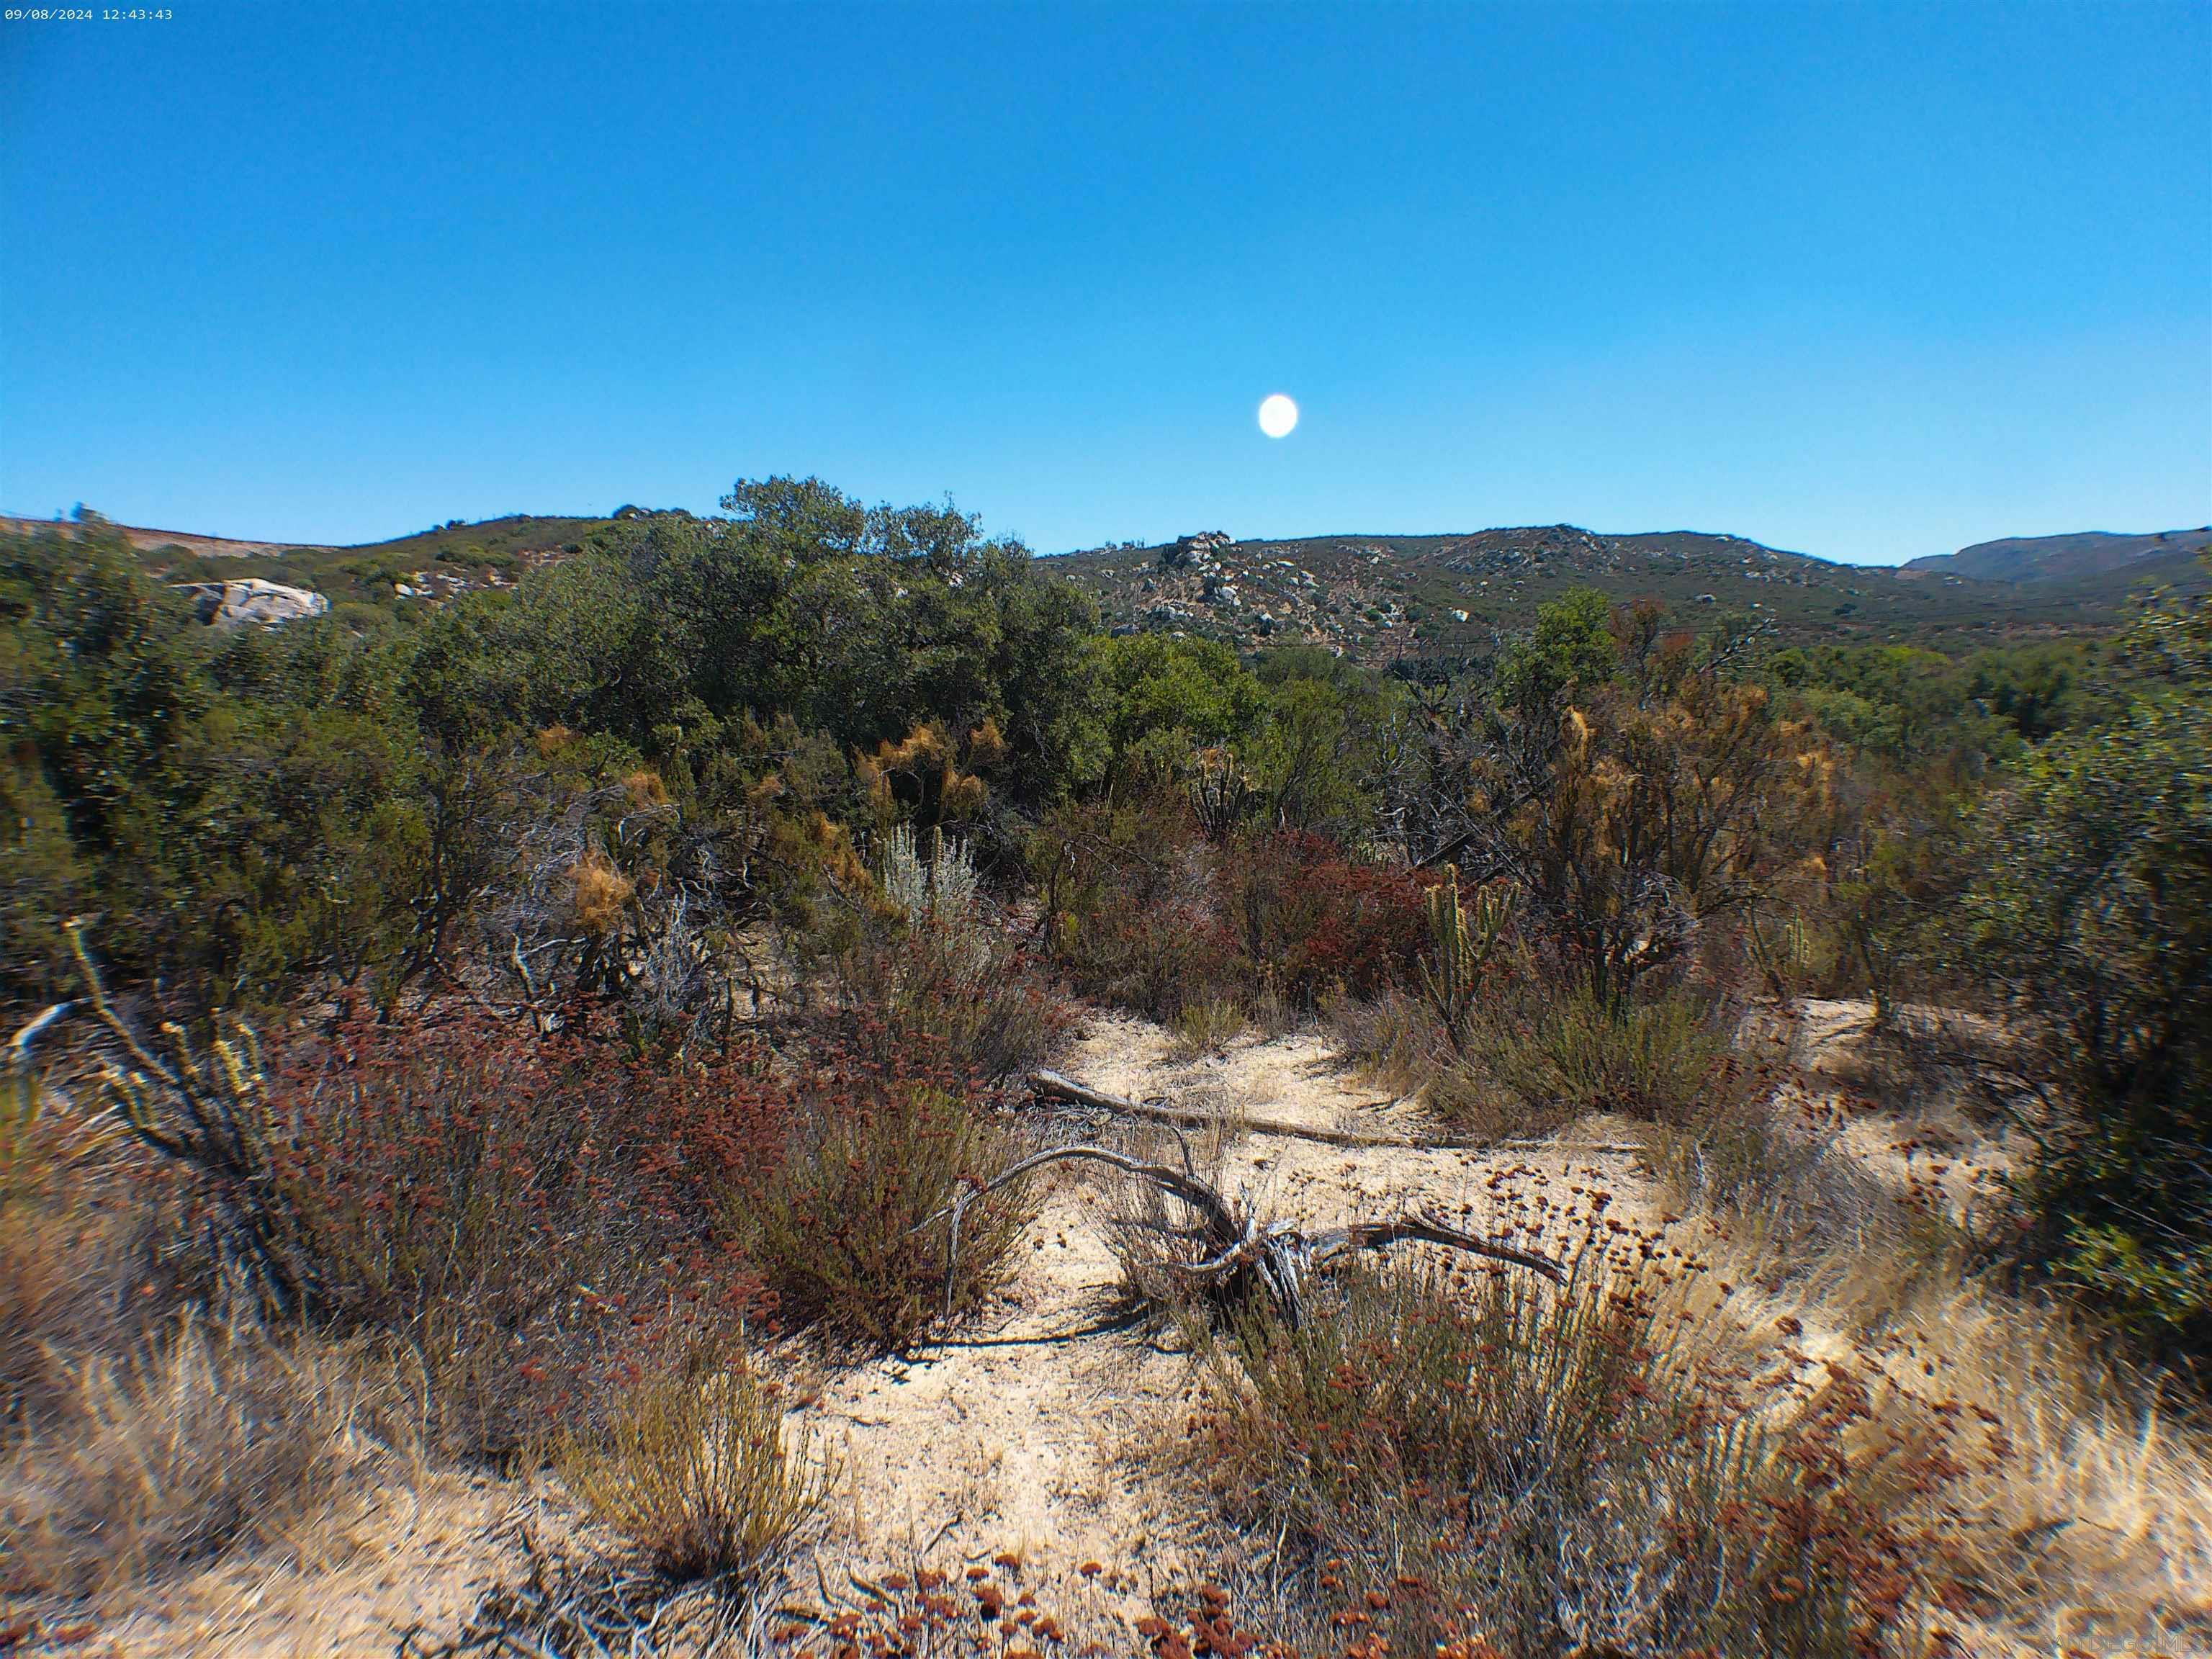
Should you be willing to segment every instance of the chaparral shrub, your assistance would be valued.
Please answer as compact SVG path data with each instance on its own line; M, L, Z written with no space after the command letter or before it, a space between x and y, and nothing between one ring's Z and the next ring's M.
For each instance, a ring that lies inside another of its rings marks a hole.
M1948 1583L1937 1537L1940 1498L1971 1456L1992 1455L1986 1434L1958 1428L1947 1402L1922 1402L1880 1377L1840 1364L1758 1365L1718 1316L1698 1263L1674 1261L1656 1240L1630 1237L1609 1252L1589 1250L1564 1287L1490 1267L1449 1275L1414 1267L1344 1273L1325 1311L1295 1328L1252 1316L1215 1351L1218 1385L1203 1445L1229 1515L1272 1544L1288 1622L1367 1655L1678 1653L1810 1656L1917 1653Z
M1247 837L1224 856L1222 878L1227 917L1249 976L1301 1007L1310 1008L1332 991L1364 996L1412 983L1417 958L1428 939L1424 895L1432 882L1401 867L1353 859L1340 846L1317 834L1286 830Z
M266 1086L278 1255L307 1316L337 1329L384 1335L416 1367L436 1436L457 1449L500 1453L544 1431L549 1418L590 1412L608 1382L666 1327L742 1310L753 1285L714 1230L714 1195L740 1172L772 1163L782 1127L785 1103L743 1061L659 1073L577 1027L553 1037L471 1011L398 1022L348 1021L331 1035L288 1042L270 1065Z

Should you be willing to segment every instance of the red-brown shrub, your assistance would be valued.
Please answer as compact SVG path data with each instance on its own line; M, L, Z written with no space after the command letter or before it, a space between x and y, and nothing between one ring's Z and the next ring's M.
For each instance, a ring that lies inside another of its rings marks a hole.
M420 1368L428 1425L452 1449L500 1454L565 1418L590 1413L601 1388L672 1328L742 1310L756 1288L716 1234L714 1194L752 1167L774 1164L781 1140L784 1103L744 1059L706 1068L655 1073L577 1028L550 1038L471 1010L378 1024L358 1019L288 1046L269 1068L273 1171L284 1265L310 1316L333 1328L386 1336Z
M1310 1007L1333 989L1363 997L1413 984L1418 957L1427 939L1424 895L1434 878L1400 867L1355 860L1328 838L1307 832L1283 830L1250 836L1236 844L1224 857L1221 884L1227 916L1249 975L1297 1007Z
M1066 814L1041 836L1032 860L1048 909L1057 964L1085 992L1166 1020L1189 1006L1271 993L1295 1009L1310 1009L1334 990L1364 995L1413 983L1426 934L1423 896L1433 876L1358 859L1324 836L1293 830L1257 831L1217 848L1204 841L1186 803L1163 799L1130 807L1087 809Z

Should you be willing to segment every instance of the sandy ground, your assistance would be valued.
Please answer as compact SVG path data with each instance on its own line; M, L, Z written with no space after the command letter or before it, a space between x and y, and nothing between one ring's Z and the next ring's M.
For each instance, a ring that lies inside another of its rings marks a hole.
M1097 1329L1113 1317L1120 1273L1099 1219L1109 1200L1091 1180L1060 1176L1024 1239L1023 1266L986 1326L905 1358L872 1364L833 1379L805 1419L842 1452L851 1479L830 1553L890 1565L1022 1553L1031 1574L1051 1577L1095 1559L1139 1595L1152 1583L1208 1571L1204 1529L1147 1475L1147 1462L1182 1428L1197 1380L1189 1360L1133 1332ZM1650 1206L1649 1185L1628 1155L1575 1153L1575 1142L1604 1138L1586 1122L1563 1137L1563 1149L1518 1148L1507 1154L1407 1147L1350 1147L1240 1129L1244 1117L1414 1137L1428 1127L1417 1107L1382 1097L1340 1065L1321 1036L1310 1032L1237 1042L1222 1055L1182 1063L1158 1025L1100 1013L1061 1058L1060 1070L1093 1088L1136 1099L1164 1099L1218 1114L1221 1130L1190 1133L1194 1154L1243 1203L1314 1226L1429 1206L1539 1245L1571 1230L1589 1194L1613 1192L1615 1214ZM1085 1139L1081 1113L1058 1127ZM1116 1133L1101 1114L1091 1120L1102 1135Z
M844 1589L848 1574L960 1567L1011 1554L1045 1607L1102 1628L1148 1612L1154 1590L1209 1574L1220 1550L1196 1504L1183 1501L1164 1455L1184 1433L1201 1379L1171 1338L1120 1321L1119 1270L1102 1224L1111 1201L1096 1177L1060 1170L1050 1176L1013 1278L981 1320L911 1355L830 1370L794 1358L795 1421L843 1468L839 1498L794 1590ZM1219 1127L1188 1135L1194 1158L1241 1202L1312 1226L1430 1208L1468 1228L1559 1255L1579 1237L1600 1194L1610 1217L1633 1224L1662 1218L1656 1182L1634 1149L1639 1126L1593 1118L1548 1141L1478 1150L1416 1146L1346 1146L1241 1127L1249 1118L1418 1140L1432 1131L1417 1104L1386 1097L1341 1064L1320 1032L1241 1040L1217 1056L1187 1061L1157 1025L1094 1012L1058 1067L1093 1089L1210 1112ZM391 1654L398 1631L415 1623L449 1632L487 1583L514 1574L518 1525L557 1523L558 1507L525 1486L447 1477L418 1491L375 1493L368 1508L299 1553L226 1566L173 1587L158 1604L64 1652L123 1654ZM1741 1042L1786 1067L1776 1109L1802 1111L1814 1133L1833 1136L1881 1180L1941 1188L1963 1210L1999 1163L1947 1108L1922 1110L1869 1050L1868 1006L1838 1001L1748 1023ZM2154 1482L2126 1470L2127 1436L2092 1456L2072 1425L2057 1423L2045 1461L2069 1483L2062 1512L2095 1513L2113 1537L2111 1577L2157 1558L2129 1540L2152 1525ZM1784 1328L1813 1357L1856 1357L1808 1288L1741 1284L1731 1310L1750 1328ZM1116 1139L1131 1133L1127 1122L1073 1111L1037 1124L1051 1138ZM2084 1555L2084 1584L2096 1582L2100 1556ZM2193 1533L2183 1554L2212 1550ZM1974 1651L2026 1651L1995 1640ZM1690 1220L1703 1250L1711 1230Z
M449 1632L471 1611L483 1587L514 1567L514 1525L538 1507L530 1492L483 1477L447 1476L380 1487L357 1504L333 1493L345 1512L305 1532L295 1547L230 1561L155 1592L128 1617L96 1631L86 1623L87 1641L33 1643L26 1652L172 1659L233 1655L258 1659L324 1659L324 1656L392 1656L403 1631L416 1626Z

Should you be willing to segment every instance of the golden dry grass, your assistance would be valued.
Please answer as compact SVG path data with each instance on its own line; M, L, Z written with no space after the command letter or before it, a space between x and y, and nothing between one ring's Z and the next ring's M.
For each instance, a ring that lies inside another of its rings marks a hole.
M2003 1454L1974 1467L1948 1491L1944 1536L1966 1577L1987 1596L1969 1617L1978 1649L1995 1653L2202 1651L2212 1647L2212 1443L2200 1414L2117 1359L2092 1330L2060 1305L2023 1298L1941 1265L1926 1271L1880 1249L1843 1258L1774 1297L1743 1292L1771 1340L1776 1320L1796 1319L1815 1352L1843 1353L1879 1367L1898 1387L1881 1395L1954 1405L1991 1425Z
M700 1354L686 1364L647 1375L627 1396L605 1435L592 1441L570 1440L559 1461L568 1486L589 1513L642 1551L658 1570L675 1579L712 1577L744 1584L775 1569L791 1541L827 1501L837 1479L834 1461L816 1452L805 1430L786 1432L781 1389L743 1359Z
M5 1575L17 1588L75 1595L108 1595L139 1578L186 1571L239 1545L272 1545L328 1506L349 1458L344 1444L360 1402L358 1382L337 1352L310 1344L277 1345L257 1330L222 1331L187 1312L136 1354L89 1356L68 1364L69 1387L53 1421L27 1434L11 1457L0 1505L6 1538Z
M2131 1367L2112 1341L2064 1304L1977 1273L1971 1213L1941 1185L1902 1183L1863 1135L1849 1133L1822 1080L1833 1076L1875 1091L1895 1133L1908 1139L1940 1132L1956 1166L2002 1164L2005 1147L1977 1133L1942 1080L1883 1060L1863 1024L1848 1025L1810 1054L1814 1067L1765 1103L1765 1118L1701 1127L1724 1159L1721 1182L1687 1222L1735 1282L1737 1320L1775 1352L1786 1346L1869 1369L1880 1411L1938 1409L1987 1425L2000 1455L1974 1462L1946 1492L1940 1535L1972 1600L1956 1609L1955 1633L1975 1652L2123 1654L2212 1650L2212 1423L2184 1384ZM1677 1200L1692 1197L1680 1157L1670 1157Z

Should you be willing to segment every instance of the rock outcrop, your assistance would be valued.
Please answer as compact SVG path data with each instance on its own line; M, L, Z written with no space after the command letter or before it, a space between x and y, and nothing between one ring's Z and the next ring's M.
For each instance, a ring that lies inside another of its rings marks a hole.
M216 582L179 584L180 589L191 597L199 622L220 628L233 628L247 624L274 626L304 617L320 616L329 609L326 597L312 590L277 583L258 578L245 578Z
M1182 536L1169 547L1163 549L1158 556L1159 566L1164 569L1178 569L1205 562L1213 554L1233 545L1233 540L1225 532L1214 531Z

